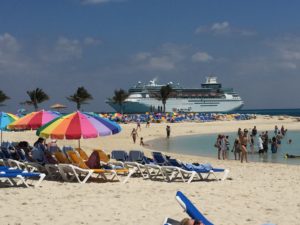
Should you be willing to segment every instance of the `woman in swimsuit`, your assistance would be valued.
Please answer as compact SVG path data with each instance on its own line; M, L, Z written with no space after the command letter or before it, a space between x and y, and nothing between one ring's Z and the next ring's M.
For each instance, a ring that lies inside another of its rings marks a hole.
M246 128L241 136L240 134L241 151L241 162L242 164L245 157L245 161L248 162L247 155L247 151L248 135L248 131Z

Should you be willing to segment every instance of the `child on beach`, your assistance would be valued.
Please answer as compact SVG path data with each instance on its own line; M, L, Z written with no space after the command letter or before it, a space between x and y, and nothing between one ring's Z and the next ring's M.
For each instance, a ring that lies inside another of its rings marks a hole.
M143 138L142 136L140 139L140 145L143 146L149 146L149 145L144 143Z

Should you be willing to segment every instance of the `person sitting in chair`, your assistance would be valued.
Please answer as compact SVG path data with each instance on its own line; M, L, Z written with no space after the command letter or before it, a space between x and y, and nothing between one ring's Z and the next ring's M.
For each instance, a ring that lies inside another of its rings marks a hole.
M201 221L188 218L184 218L180 223L180 225L204 225Z

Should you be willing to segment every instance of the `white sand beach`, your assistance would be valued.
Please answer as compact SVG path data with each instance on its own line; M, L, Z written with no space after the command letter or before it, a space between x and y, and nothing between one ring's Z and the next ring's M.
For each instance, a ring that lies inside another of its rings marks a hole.
M169 182L145 180L141 178L131 178L128 183L124 184L117 182L89 182L85 184L72 183L44 180L40 188L27 188L17 187L1 188L0 203L0 224L45 224L96 224L100 225L113 224L135 225L133 224L154 225L161 225L166 216L179 220L187 216L183 211L175 199L176 191L180 190L186 194L205 216L216 225L257 225L267 223L282 225L300 225L300 166L251 162L242 164L237 161L223 161L211 158L187 156L176 154L170 154L183 161L210 163L216 167L226 168L230 170L229 179L222 181L213 181L209 182L199 181L188 184L180 182ZM171 124L171 136L175 136L236 131L239 127L244 128L252 128L255 124L259 131L273 129L275 125L283 125L289 130L300 130L300 123L295 118L285 117L281 118L260 116L256 119L244 121L220 121L205 123L183 123ZM113 136L82 140L80 146L88 152L95 148L103 149L109 153L113 149L129 150L134 149L142 149L148 156L150 151L132 142L130 133L135 124L124 124L121 133ZM142 129L138 136L144 137L144 141L165 137L165 124L151 124L150 128L146 128L142 123ZM27 140L32 144L37 138L34 131L24 132L5 132L3 136L4 140L15 141ZM78 141L58 140L58 145L69 145L77 147Z

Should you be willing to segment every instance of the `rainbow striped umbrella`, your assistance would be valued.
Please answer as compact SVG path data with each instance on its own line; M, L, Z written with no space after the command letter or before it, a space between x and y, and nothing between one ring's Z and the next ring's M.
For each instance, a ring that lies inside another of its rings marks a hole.
M1 144L2 142L2 132L3 130L7 130L7 125L17 120L19 117L15 115L10 113L0 112L0 122L1 138Z
M34 112L30 113L23 117L8 125L8 129L15 130L35 130L54 119L60 116L61 116L61 114L57 112L41 110L42 111Z
M121 128L118 124L107 119L101 117L96 114L86 113L77 111L77 112L62 116L46 124L38 129L36 133L40 137L56 139L79 139L83 138L86 139L91 138L95 138L99 136L105 136L115 134L120 132Z

